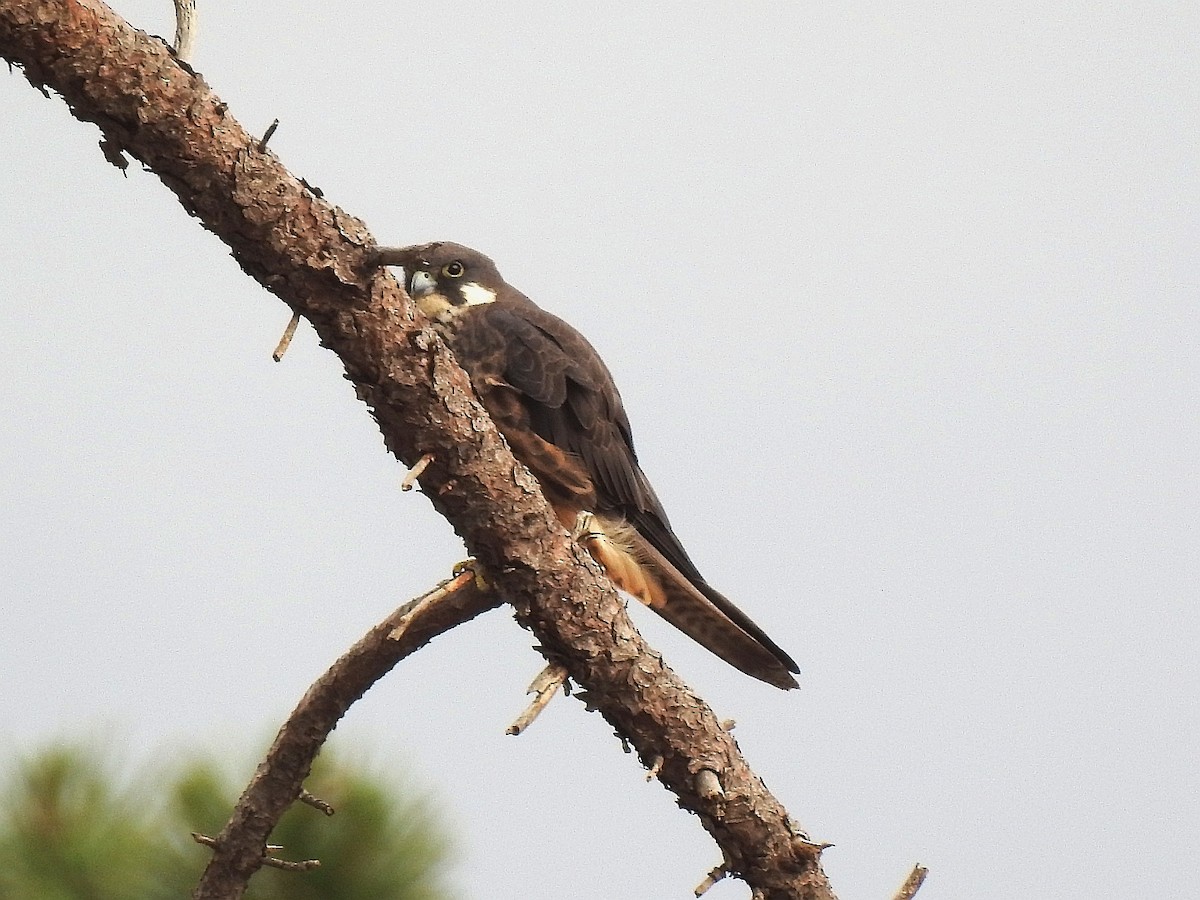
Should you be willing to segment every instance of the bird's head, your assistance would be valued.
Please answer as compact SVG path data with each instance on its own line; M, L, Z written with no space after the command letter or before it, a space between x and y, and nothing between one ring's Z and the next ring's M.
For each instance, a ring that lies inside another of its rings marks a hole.
M479 252L452 242L435 242L403 249L397 257L405 272L407 290L422 312L441 324L448 324L463 312L495 301L504 282L491 259Z

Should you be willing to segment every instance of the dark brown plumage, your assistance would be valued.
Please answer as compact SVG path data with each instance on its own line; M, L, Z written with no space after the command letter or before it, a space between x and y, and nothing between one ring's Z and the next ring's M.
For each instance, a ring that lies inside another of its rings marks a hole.
M480 399L520 461L531 470L563 525L578 535L619 588L634 595L701 644L747 674L783 689L796 687L797 665L748 617L704 580L677 538L636 457L629 423L619 394L607 367L582 335L505 283L490 258L458 244L438 242L406 249L402 255L409 292L423 311L432 318L469 376Z

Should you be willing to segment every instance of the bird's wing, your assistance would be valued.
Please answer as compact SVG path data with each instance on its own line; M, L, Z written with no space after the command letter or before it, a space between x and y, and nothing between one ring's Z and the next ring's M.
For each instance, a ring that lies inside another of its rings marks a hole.
M577 331L556 317L531 304L513 309L494 307L488 313L506 338L505 381L518 391L528 413L530 426L542 439L577 458L594 484L598 503L604 510L629 511L645 510L665 520L665 514L636 461L628 419L610 373L594 349Z
M663 507L637 461L628 419L611 374L591 344L570 325L530 303L511 308L490 307L493 325L505 334L504 379L519 395L533 429L541 439L579 461L594 487L597 508L592 512L615 514L632 526L643 543L637 555L658 572L664 584L678 583L671 610L657 610L689 635L696 629L687 626L706 619L712 625L716 618L697 609L690 616L683 612L689 604L701 604L717 611L769 653L773 660L755 663L758 670L782 667L789 672L799 672L794 661L748 616L706 582L673 531ZM763 680L795 686L789 674L781 670ZM694 633L692 637L714 650L713 641Z
M507 338L506 381L520 392L534 429L544 440L579 458L595 487L598 509L593 512L618 512L687 578L700 583L704 580L672 529L668 517L637 460L628 418L611 374L591 344L571 326L532 304L513 310L496 310Z

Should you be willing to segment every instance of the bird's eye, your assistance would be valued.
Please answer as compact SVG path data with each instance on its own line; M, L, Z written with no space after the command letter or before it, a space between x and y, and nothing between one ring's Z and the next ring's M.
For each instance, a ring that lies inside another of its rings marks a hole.
M465 268L459 260L455 260L442 266L441 273L449 278L459 278L464 274Z

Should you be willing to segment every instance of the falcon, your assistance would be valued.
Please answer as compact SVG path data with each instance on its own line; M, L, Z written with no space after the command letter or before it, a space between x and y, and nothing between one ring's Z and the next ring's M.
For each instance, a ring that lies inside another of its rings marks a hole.
M687 554L637 460L628 418L611 373L591 344L576 329L538 306L504 281L490 257L456 243L437 242L387 252L387 264L403 265L409 294L434 324L470 378L477 395L520 462L532 472L561 523L581 541L619 589L635 597L706 648L748 675L785 690L797 687L795 662L737 607L707 583Z

